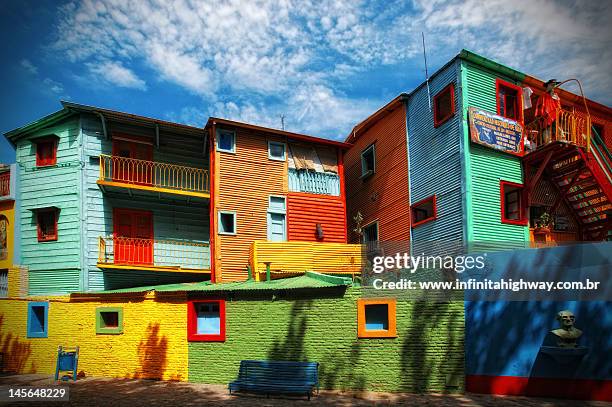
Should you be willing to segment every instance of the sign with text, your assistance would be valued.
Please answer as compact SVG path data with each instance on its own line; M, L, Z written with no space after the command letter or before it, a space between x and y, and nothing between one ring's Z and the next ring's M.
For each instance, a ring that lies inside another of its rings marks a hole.
M514 120L490 113L473 107L469 107L469 121L471 138L472 142L479 144L504 152L521 156L524 154L524 146L522 136L523 132L523 128L521 124Z

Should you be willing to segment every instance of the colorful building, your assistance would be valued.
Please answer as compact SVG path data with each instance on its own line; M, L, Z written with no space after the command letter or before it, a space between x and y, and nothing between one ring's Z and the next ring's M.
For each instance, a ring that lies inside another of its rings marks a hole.
M16 281L9 284L9 279L12 280L17 280L21 272L18 266L20 253L18 244L19 228L18 224L19 218L15 212L17 192L17 173L15 164L8 165L4 164L0 164L0 298L7 297L16 294L20 288ZM13 290L9 292L9 286Z
M409 249L413 253L462 253L480 250L514 250L498 258L497 269L515 269L521 258L531 258L529 247L562 245L569 242L606 240L610 236L612 200L611 109L563 90L554 82L547 83L464 50L413 91L399 96L355 127L345 141L354 144L346 155L349 230L359 230L354 220L359 212L364 220L359 234L351 234L351 241L367 243L388 254ZM554 316L565 303L506 302L466 301L466 389L471 391L591 398L609 398L611 380L609 363L604 366L593 361L609 359L610 344L601 346L601 338L609 338L611 324L601 315L612 311L610 302L592 302L590 308L577 303L567 305L585 323L598 318L606 321L591 331L585 341L598 344L584 360L579 369L532 371L545 335L555 325ZM544 264L544 260L567 256L563 248L534 252L532 268ZM513 342L511 351L503 348L509 325L534 339L520 338ZM497 323L483 326L483 318Z

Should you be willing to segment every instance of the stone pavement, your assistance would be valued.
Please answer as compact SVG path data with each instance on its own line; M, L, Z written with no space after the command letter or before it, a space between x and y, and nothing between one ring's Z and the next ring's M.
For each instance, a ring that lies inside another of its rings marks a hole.
M482 407L491 406L516 407L555 406L612 406L612 403L516 397L505 397L471 394L458 395L369 393L356 394L336 391L322 391L320 395L314 396L310 402L304 397L271 397L247 395L229 395L226 386L146 380L93 378L80 379L75 383L70 382L70 402L40 402L0 403L0 405L21 406L107 406L111 407L122 406L136 407L165 406L340 406L398 406ZM51 377L47 375L33 375L0 376L0 385L26 385L43 386L54 385Z

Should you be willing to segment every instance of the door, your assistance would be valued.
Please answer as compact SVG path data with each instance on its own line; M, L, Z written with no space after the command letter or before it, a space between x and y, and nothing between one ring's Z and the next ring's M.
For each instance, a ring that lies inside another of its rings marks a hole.
M147 143L138 141L130 141L122 139L115 139L113 142L113 156L118 158L113 159L113 180L119 182L124 182L142 185L151 185L153 182L153 146Z
M268 241L286 241L286 223L285 214L281 213L268 212Z
M151 211L147 211L115 208L113 213L114 219L114 263L121 264L153 265L153 215Z

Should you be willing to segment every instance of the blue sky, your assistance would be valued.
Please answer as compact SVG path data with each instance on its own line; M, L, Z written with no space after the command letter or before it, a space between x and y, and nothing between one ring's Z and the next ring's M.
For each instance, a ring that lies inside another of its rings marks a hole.
M353 1L178 1L126 0L62 1L1 1L0 6L0 50L4 58L0 68L3 90L0 100L0 131L4 133L59 109L61 99L194 125L202 127L208 116L218 116L278 128L283 114L287 130L342 140L354 125L401 92L410 91L424 79L420 32L425 32L431 73L465 47L541 79L577 77L582 80L588 97L609 105L612 101L612 51L610 29L612 9L608 2L533 0L477 0ZM0 141L0 162L11 162L15 158L3 137Z

